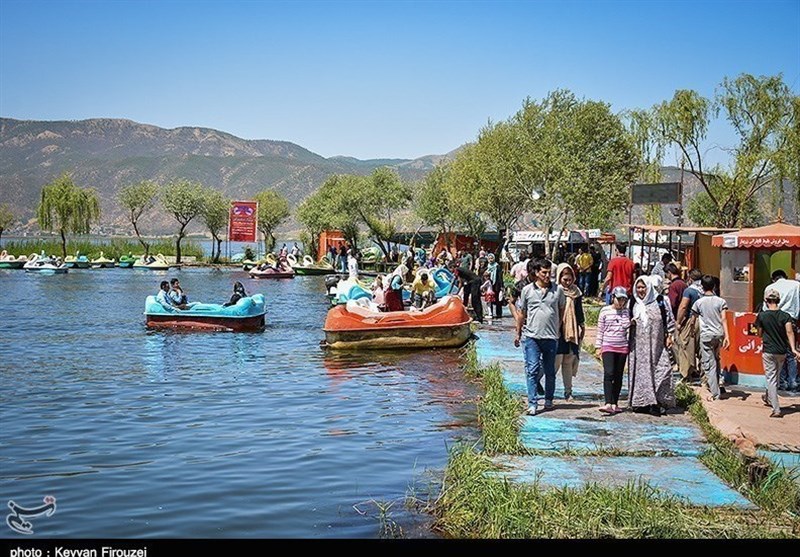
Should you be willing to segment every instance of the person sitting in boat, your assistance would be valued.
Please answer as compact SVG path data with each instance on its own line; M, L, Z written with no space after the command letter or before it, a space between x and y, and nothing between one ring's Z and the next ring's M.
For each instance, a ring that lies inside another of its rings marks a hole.
M291 255L293 255L298 260L301 254L301 251L296 242L295 242L291 250Z
M170 311L177 309L174 304L171 297L169 296L170 290L170 283L167 281L161 281L160 286L159 292L156 296L156 300L165 310Z
M228 302L224 303L222 307L226 307L234 305L240 300L248 296L241 282L234 282L233 290L233 294Z
M405 265L400 264L389 278L385 295L385 301L386 311L404 311L402 294L404 281L403 278L409 269Z
M286 257L288 254L288 250L285 243L284 243L281 248L279 252L279 258L286 258Z
M412 284L412 296L414 305L419 309L423 309L434 302L436 284L426 270L420 270Z
M180 309L186 309L189 307L188 298L182 288L177 277L170 280L170 287L169 296L174 306Z
M149 264L147 265L154 263L156 260L154 256L150 255L149 254L146 258L146 264Z
M373 283L372 290L372 297L373 301L382 311L385 307L385 295L382 275L378 275L375 279Z

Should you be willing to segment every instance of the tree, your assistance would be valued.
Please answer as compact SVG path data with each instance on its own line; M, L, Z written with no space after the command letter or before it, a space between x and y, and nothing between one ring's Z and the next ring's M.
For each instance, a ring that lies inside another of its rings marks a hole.
M633 141L638 155L639 165L636 178L639 183L657 183L661 181L661 162L664 156L665 145L656 130L653 111L639 110L633 110L626 113L628 131ZM656 225L663 224L661 205L647 205L645 209L645 220L647 224Z
M3 233L6 229L11 227L16 221L14 216L10 209L6 204L0 205L0 239Z
M70 175L66 172L59 177L43 187L40 203L37 209L38 223L41 229L52 231L57 230L61 236L62 252L62 258L66 258L66 237L67 233L80 234L85 234L89 232L91 224L99 220L100 214L99 202L95 190L88 188L81 188L75 185Z
M678 90L670 101L666 101L655 107L656 123L662 139L677 147L689 166L688 171L698 179L708 197L713 224L723 227L740 227L748 217L746 209L751 199L760 197L767 186L781 180L781 172L786 166L783 152L791 142L791 129L794 121L793 96L781 76L755 77L747 73L733 79L724 78L713 102L690 90ZM721 112L737 134L738 144L728 150L733 159L727 166L719 165L709 169L704 166L704 144L712 110L717 117Z
M451 207L450 196L447 188L448 176L450 165L438 165L426 176L424 180L417 188L415 198L414 211L424 224L430 226L435 226L440 233L444 236L449 248L449 237L453 230L456 223L455 214Z
M274 230L290 216L288 202L284 197L274 190L264 190L256 195L255 198L259 203L258 214L258 227L264 238L265 252L271 252L275 244Z
M155 204L156 198L158 191L158 185L150 181L143 181L136 184L132 184L124 187L120 190L118 198L121 204L127 211L127 216L133 227L139 241L145 249L145 256L149 255L150 244L145 241L141 235L138 227L138 223L143 214L151 209Z
M390 239L397 233L396 212L408 207L411 200L411 188L403 182L395 172L385 167L376 169L368 178L350 177L351 180L357 183L357 187L353 188L350 201L360 219L368 228L374 241L380 248L387 260L389 259Z
M230 201L222 195L219 191L209 188L205 193L202 215L205 225L209 230L213 238L212 249L212 259L214 263L218 263L221 252L222 233L226 231L228 223L230 205Z
M183 180L174 180L165 186L162 192L161 201L166 210L171 213L178 222L180 227L176 240L176 263L181 263L181 242L185 235L185 229L192 220L202 214L204 206L205 194L205 189L201 184Z

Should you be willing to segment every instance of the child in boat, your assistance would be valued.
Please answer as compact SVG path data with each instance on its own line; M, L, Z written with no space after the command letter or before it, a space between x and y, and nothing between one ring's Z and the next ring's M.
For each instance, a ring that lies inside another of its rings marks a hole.
M375 279L372 289L372 298L374 303L379 306L379 308L383 309L385 305L385 298L383 282L383 275L378 275Z
M492 319L492 306L495 302L495 294L489 272L488 271L483 273L483 282L480 288L482 296L482 303L484 314L491 325Z
M243 298L247 297L247 294L241 282L236 281L234 285L233 290L233 294L228 302L224 303L222 307L226 307L234 305Z
M435 283L426 270L420 270L412 284L412 294L415 307L422 310L433 302L435 287Z

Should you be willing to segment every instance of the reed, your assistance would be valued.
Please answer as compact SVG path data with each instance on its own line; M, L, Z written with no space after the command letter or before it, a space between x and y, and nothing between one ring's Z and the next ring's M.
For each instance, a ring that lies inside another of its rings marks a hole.
M136 240L116 238L102 240L72 239L67 241L67 255L75 255L77 251L91 259L99 257L101 250L107 258L119 259L120 256L129 254L142 255L144 250L140 243ZM46 255L52 255L61 256L61 245L59 239L40 238L20 241L16 240L4 242L2 248L14 256L27 255L44 251ZM170 239L151 240L150 254L154 255L160 253L167 256L175 256L175 242ZM182 256L194 256L199 260L203 258L203 250L199 243L184 238L181 246Z

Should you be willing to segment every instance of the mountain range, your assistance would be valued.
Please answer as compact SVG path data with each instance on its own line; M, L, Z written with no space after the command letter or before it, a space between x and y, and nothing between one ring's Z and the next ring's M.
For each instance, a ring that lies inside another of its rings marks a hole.
M314 191L332 174L352 174L365 175L382 166L392 167L406 181L420 180L441 160L452 158L455 152L412 159L384 159L362 160L347 156L323 157L291 142L271 140L246 140L218 130L195 127L167 129L123 119L93 119L77 121L37 121L0 118L0 203L6 203L23 223L33 218L42 187L65 171L70 172L77 186L96 188L101 205L101 231L128 233L130 227L117 200L117 193L122 186L144 180L165 183L174 179L187 179L217 189L231 199L248 199L263 189L273 189L286 196L292 208ZM164 211L155 209L142 220L146 233L174 232L175 223Z

